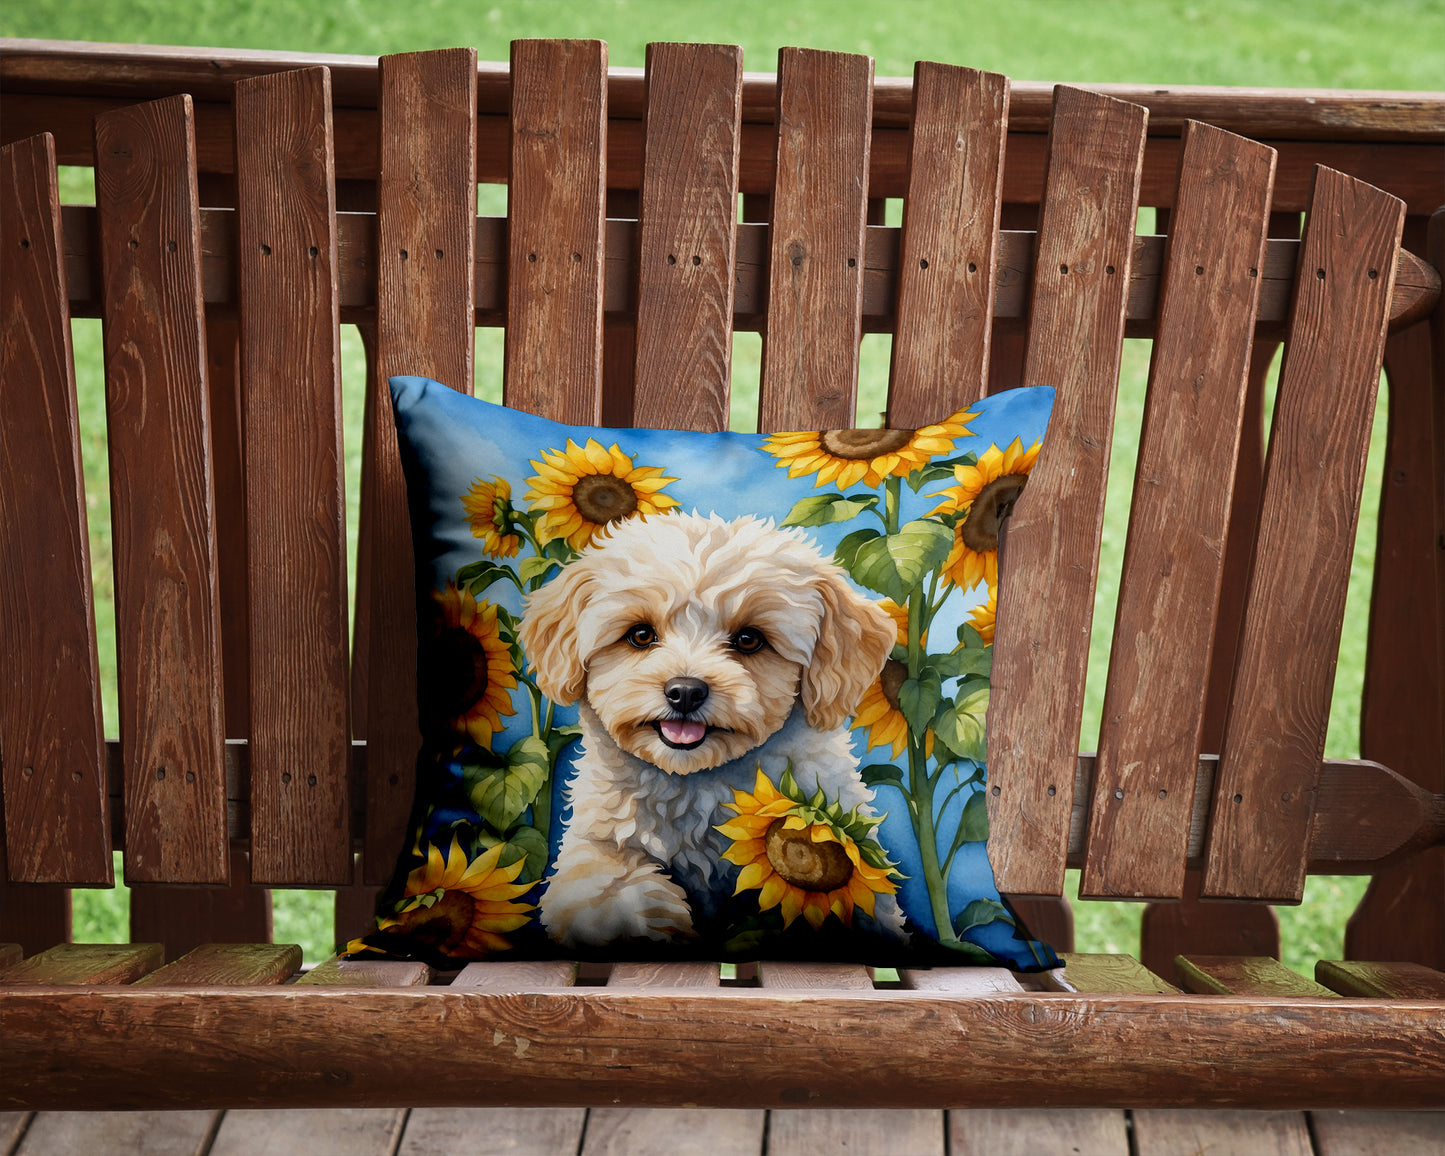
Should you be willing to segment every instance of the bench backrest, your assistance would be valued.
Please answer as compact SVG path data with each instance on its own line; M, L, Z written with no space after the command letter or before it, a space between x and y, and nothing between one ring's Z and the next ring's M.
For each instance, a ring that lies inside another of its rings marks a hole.
M478 66L470 49L382 59L374 212L339 212L335 138L351 121L323 67L254 75L234 85L234 208L201 208L195 107L189 95L107 109L95 119L96 210L59 208L53 142L42 135L4 148L4 365L0 388L0 652L11 676L0 714L7 864L15 881L104 885L121 844L130 882L227 882L241 845L257 884L349 885L358 848L370 883L386 877L402 834L417 742L409 534L385 379L414 372L470 389L475 324L505 325L505 403L561 420L719 430L728 423L733 329L763 330L759 429L852 427L862 332L893 333L888 424L912 428L1003 386L1048 383L1059 390L1048 443L1009 527L990 719L991 856L1005 894L1059 895L1067 863L1083 867L1087 894L1178 897L1187 864L1204 867L1206 895L1298 901L1307 869L1378 862L1432 837L1436 804L1379 767L1322 763L1329 699L1381 357L1389 322L1428 309L1439 275L1400 248L1403 201L1327 168L1313 175L1303 239L1271 238L1276 150L1196 122L1183 128L1166 237L1136 236L1148 110L1100 93L1060 86L1052 98L1036 229L1004 231L1010 83L986 72L920 63L901 123L878 128L869 58L787 48L780 56L766 177L749 136L740 50L699 44L651 47L636 132L610 133L605 44L541 40L514 45L504 137L478 118ZM98 302L105 326L121 739L109 752L101 734L99 676L68 326L70 300ZM1127 332L1155 338L1138 472L1097 758L1080 759L1078 741L1122 343ZM353 632L350 638L338 324L359 322L369 358ZM1237 468L1251 469L1251 362L1255 337L1288 340L1257 519L1231 508ZM507 157L507 219L476 217L476 181ZM905 199L901 230L877 221L883 195ZM1022 350L1013 367L991 347L997 332Z

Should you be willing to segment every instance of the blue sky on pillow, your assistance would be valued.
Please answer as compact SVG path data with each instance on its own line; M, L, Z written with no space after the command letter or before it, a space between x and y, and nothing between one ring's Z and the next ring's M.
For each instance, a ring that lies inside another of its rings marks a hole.
M682 954L839 956L884 963L932 955L1030 968L1054 963L1049 950L1018 938L986 864L982 763L996 584L995 533L1035 463L1053 399L1051 389L1009 390L916 431L809 431L771 436L567 427L460 394L421 377L391 379L409 485L423 622L422 713L438 768L421 782L422 856L405 863L385 896L375 945L398 951L398 936L450 959L498 952L585 954L610 942Z

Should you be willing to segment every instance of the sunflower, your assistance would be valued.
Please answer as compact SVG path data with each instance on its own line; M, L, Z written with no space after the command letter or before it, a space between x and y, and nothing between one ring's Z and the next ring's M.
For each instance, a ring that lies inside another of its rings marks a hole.
M496 606L488 601L480 604L470 594L448 581L445 589L432 592L436 612L431 639L425 641L425 660L420 667L421 700L430 716L489 750L493 734L502 729L501 715L515 714L509 692L518 686L508 643L501 637Z
M605 525L639 514L645 516L659 514L679 504L675 499L658 491L677 478L664 477L661 467L635 467L631 458L621 452L616 443L608 449L590 437L583 448L569 438L565 451L542 450L542 461L531 461L538 474L528 479L529 487L526 497L530 510L542 512L536 528L542 544L561 537L575 550L582 550Z
M992 645L994 638L997 589L990 585L986 601L972 608L969 617L969 622L977 631L986 645Z
M514 882L525 866L525 855L504 868L497 865L506 844L499 843L470 862L455 835L445 857L435 844L427 847L427 862L410 873L403 896L407 901L393 918L378 918L377 931L390 935L405 934L445 956L466 959L509 950L512 945L504 935L530 923L536 905L515 902L534 885ZM347 950L380 950L364 941L355 941Z
M1011 511L1039 454L1041 443L1036 441L1026 452L1017 438L1002 452L995 444L980 457L975 466L956 466L954 470L958 484L934 496L947 498L930 514L963 512L965 516L956 524L954 544L942 567L943 574L958 587L968 590L983 580L993 589L998 582L997 559L998 530L1001 522Z
M897 645L906 647L908 642L908 606L900 606L891 599L883 598L876 604L893 619L896 627L896 639ZM928 633L925 629L920 636L920 644L926 645Z
M960 409L941 422L916 429L862 429L814 431L772 434L764 447L778 459L777 466L787 468L789 478L817 472L814 488L831 483L844 490L860 481L875 489L889 476L906 476L934 456L952 452L954 440L971 434L965 423L978 415Z
M897 885L890 876L896 874L878 843L867 835L879 820L860 816L856 809L844 816L838 803L824 808L821 792L811 800L802 800L789 771L784 773L781 793L758 768L753 794L734 790L734 802L724 805L738 816L715 828L734 841L722 857L741 868L734 894L757 889L760 912L779 907L787 929L801 914L816 932L831 913L845 926L851 926L855 906L872 918L876 894L895 894Z
M490 484L477 477L468 493L461 498L473 536L482 540L485 552L492 557L511 557L516 555L520 544L520 537L511 531L510 485L504 478L494 475Z
M852 729L868 728L867 750L881 745L890 744L892 758L898 758L906 747L909 735L907 722L899 707L899 692L908 675L908 668L901 662L889 657L885 662L879 676L864 694L853 717Z

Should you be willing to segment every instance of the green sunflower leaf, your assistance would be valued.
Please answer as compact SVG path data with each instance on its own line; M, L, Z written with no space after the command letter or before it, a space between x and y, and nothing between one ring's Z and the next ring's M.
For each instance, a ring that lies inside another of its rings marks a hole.
M499 866L509 866L525 856L526 862L516 880L520 883L532 882L540 878L546 868L548 849L547 837L539 830L531 826L523 826L508 834L506 847L499 856Z
M877 506L879 499L877 495L871 495L849 498L837 492L803 498L795 504L780 525L811 527L846 521L869 509Z
M989 823L984 791L975 791L969 798L960 817L958 832L961 843L986 841L989 833Z
M518 573L523 583L531 583L534 579L544 576L553 568L560 568L561 562L553 557L543 556L529 556L521 560L518 566Z
M891 599L901 605L930 572L936 570L946 559L953 544L953 532L935 521L921 519L907 522L897 533L871 539L861 544L851 565L847 567L852 577L862 585Z
M544 555L560 562L564 565L578 557L578 552L563 538L553 538L543 546L542 551Z
M468 769L467 780L475 779L469 790L471 802L480 814L499 831L508 829L534 801L549 776L551 761L545 742L533 736L526 736L516 741L508 751L504 767Z
M509 580L521 589L521 582L516 572L510 567L484 560L466 565L457 571L456 580L458 586L468 588L472 595L476 596L496 582L504 579Z
M974 928L997 922L1004 922L1011 926L1015 926L1015 921L1004 904L996 900L983 898L970 902L956 918L955 926L957 933L961 935Z
M918 735L924 731L932 720L943 697L941 679L937 673L925 669L917 679L911 678L904 681L899 690L899 707L908 723L911 733Z
M907 483L915 494L925 485L945 480L952 481L954 476L952 467L941 463L929 463L929 464L908 474L906 478Z
M865 528L853 532L844 537L835 549L834 558L835 563L851 573L856 558L861 548L867 543L882 537L880 531L870 528Z
M989 697L987 681L979 680L961 686L957 699L943 707L935 718L933 726L936 738L958 757L981 762L986 758L985 722Z
M959 626L957 633L958 640L962 648L969 650L990 647L990 644L984 642L981 634L972 624L965 622Z
M998 966L999 961L994 955L978 945L967 941L953 941L946 944L949 949L973 963L987 965Z
M559 753L566 745L581 734L581 726L553 726L546 736L546 742L550 757L554 765Z
M901 791L906 791L899 768L890 764L875 764L861 769L862 780L865 785L871 787L886 785L895 787Z
M972 675L988 676L991 670L992 658L992 647L979 647L973 648L966 647L946 654L927 655L924 660L925 667L933 671L941 679L966 677Z

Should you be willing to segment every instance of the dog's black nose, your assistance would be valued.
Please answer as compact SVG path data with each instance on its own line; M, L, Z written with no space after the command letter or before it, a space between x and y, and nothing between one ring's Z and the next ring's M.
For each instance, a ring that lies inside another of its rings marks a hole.
M684 713L690 713L698 709L706 700L709 694L709 687L704 681L694 678L683 677L667 680L663 689L665 698L673 708Z

